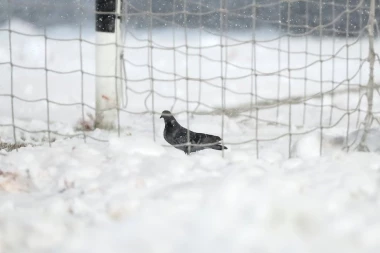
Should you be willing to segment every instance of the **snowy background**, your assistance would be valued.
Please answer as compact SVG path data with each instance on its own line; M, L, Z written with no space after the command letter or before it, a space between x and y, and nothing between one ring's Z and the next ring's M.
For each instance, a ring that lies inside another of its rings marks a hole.
M5 143L22 142L29 146L10 152L0 150L0 252L271 252L292 253L319 252L380 252L380 156L376 153L344 152L345 140L357 145L357 130L364 118L367 105L359 88L367 84L369 72L368 57L368 38L316 37L285 37L281 32L270 29L260 29L255 33L256 44L251 44L252 33L244 31L226 33L222 41L225 47L221 51L219 34L211 30L188 29L186 38L184 29L161 28L152 30L153 49L150 55L147 30L128 30L125 43L125 60L127 76L125 106L120 117L121 125L120 138L117 131L96 130L83 133L79 129L83 121L91 123L95 101L95 35L92 26L49 26L46 30L17 19L12 19L9 32L8 22L0 25L0 142ZM187 127L188 115L191 130L222 136L229 149L221 156L220 152L209 150L187 156L166 144L162 136L164 125L159 118L161 110L172 109L181 124ZM379 151L380 132L374 126L367 144L372 151ZM222 87L225 87L226 114L222 119ZM379 97L375 95L374 110L376 116L380 108ZM289 98L302 100L290 106L281 102ZM153 76L149 74L149 61L153 63ZM155 81L152 95L150 78ZM375 48L380 51L379 42L375 40ZM249 108L257 103L259 110ZM375 73L380 71L376 62ZM380 81L376 74L375 83ZM191 113L186 115L187 106Z

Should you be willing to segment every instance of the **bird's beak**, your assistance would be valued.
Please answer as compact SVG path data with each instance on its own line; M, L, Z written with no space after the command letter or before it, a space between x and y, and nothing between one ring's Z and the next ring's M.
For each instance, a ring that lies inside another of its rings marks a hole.
M160 117L161 118L163 118L162 114Z

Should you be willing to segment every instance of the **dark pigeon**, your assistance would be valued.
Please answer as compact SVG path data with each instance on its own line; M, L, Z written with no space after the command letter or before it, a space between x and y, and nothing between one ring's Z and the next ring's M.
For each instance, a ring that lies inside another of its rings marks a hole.
M188 130L180 125L173 116L170 111L165 110L162 113L160 118L163 118L165 122L164 139L170 144L174 146L174 147L183 151L187 154L201 150L206 149L210 149L219 150L226 149L228 148L220 144L221 139L220 137L206 134L189 131L189 139L190 143L196 146L189 145L185 145L188 143L188 138L187 134Z

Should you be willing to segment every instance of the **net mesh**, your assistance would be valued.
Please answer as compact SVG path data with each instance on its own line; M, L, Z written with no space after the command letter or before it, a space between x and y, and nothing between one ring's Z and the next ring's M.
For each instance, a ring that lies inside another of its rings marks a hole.
M366 149L366 135L377 121L378 107L375 99L379 94L376 73L379 69L378 44L377 40L380 3L375 0L321 0L293 1L263 0L215 1L197 0L145 1L124 1L122 17L123 23L123 43L117 46L123 49L122 78L124 87L117 120L118 135L127 134L134 121L144 126L142 133L158 141L162 140L162 122L158 121L162 110L169 110L181 120L183 126L192 129L194 122L204 122L212 118L213 132L223 138L223 144L240 149L251 148L259 158L262 149L279 141L290 156L292 147L300 137L314 132L320 136L320 152L323 152L322 140L326 134L340 134L346 150ZM93 27L94 5L92 1L75 1L76 9L66 19L53 22L52 11L63 7L61 1L34 1L25 3L35 7L43 24L33 26L24 21L33 16L33 9L21 11L15 1L6 0L0 2L6 11L0 29L0 70L2 78L0 92L2 141L11 143L28 142L52 142L58 139L78 137L88 141L108 141L109 134L94 130L95 100L95 52L97 44ZM361 128L363 134L350 139L352 132ZM73 127L61 127L66 124Z

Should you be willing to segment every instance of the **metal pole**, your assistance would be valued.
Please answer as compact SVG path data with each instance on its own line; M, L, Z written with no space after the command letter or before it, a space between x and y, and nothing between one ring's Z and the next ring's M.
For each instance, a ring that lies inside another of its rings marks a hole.
M366 141L367 135L372 123L373 119L373 115L372 111L373 107L373 103L374 81L374 65L375 61L374 38L375 14L375 0L371 0L370 6L370 10L368 24L367 29L368 27L369 50L369 54L368 59L370 66L369 80L368 81L366 94L367 100L367 113L365 118L364 127L364 132L357 150L361 151L369 151L366 145Z

